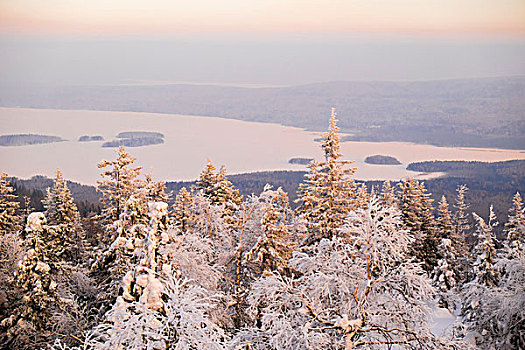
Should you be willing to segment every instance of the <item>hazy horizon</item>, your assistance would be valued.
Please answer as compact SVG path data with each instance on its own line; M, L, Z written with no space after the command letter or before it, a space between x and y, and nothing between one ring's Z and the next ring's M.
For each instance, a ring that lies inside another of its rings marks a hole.
M113 85L150 82L218 83L223 84L295 85L331 81L414 81L476 78L525 75L525 40L518 38L468 38L399 36L393 35L368 35L364 35L267 38L219 37L211 38L195 36L174 38L132 37L115 37L11 36L0 36L0 63L1 85L5 88L33 85L41 86L70 85Z

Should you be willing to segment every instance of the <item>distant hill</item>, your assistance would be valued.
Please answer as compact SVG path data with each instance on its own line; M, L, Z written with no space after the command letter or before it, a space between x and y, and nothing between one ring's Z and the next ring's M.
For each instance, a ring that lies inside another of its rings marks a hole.
M43 93L40 88L6 89L0 92L0 106L16 107L126 111L168 113L209 116L274 123L320 131L326 131L331 106L336 108L341 131L352 135L345 140L382 141L405 141L443 146L462 146L525 149L525 77L496 78L416 82L331 82L289 87L263 88L251 88L197 85L117 86L98 86L50 88Z

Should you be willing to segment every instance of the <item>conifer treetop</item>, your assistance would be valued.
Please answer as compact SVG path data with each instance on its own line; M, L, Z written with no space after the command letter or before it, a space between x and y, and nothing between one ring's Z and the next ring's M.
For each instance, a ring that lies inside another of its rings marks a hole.
M340 158L342 155L340 152L340 138L338 134L339 130L337 123L335 108L332 108L331 111L331 117L330 117L328 133L326 134L322 144L322 148L325 154L325 158L327 162L331 160L334 161Z

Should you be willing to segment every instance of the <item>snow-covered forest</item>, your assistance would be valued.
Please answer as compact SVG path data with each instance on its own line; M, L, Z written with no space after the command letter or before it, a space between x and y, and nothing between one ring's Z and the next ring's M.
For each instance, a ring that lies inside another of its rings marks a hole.
M504 230L507 239L497 240L492 229L498 224L492 212L486 219L470 212L465 196L469 188L458 183L457 196L433 203L423 183L408 178L395 187L387 181L378 189L354 183L352 162L342 160L336 116L333 109L328 131L322 142L324 160L310 163L308 173L298 190L298 210L291 210L287 192L267 186L262 193L243 198L227 178L225 167L217 168L209 161L194 188L183 188L177 193L166 193L163 182L156 182L133 163L135 159L121 146L114 159L100 161L101 179L98 184L104 208L99 216L82 221L62 173L58 169L53 187L48 189L43 212L22 211L5 174L0 178L0 347L11 349L235 349L525 349L525 213L520 193L516 193ZM432 317L435 310L448 310L455 320L437 332ZM469 225L471 216L477 225Z

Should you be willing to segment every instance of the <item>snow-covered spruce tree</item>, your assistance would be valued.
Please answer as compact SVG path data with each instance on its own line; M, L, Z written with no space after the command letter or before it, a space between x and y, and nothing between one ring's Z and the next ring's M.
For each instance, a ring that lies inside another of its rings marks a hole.
M233 230L238 229L238 223L235 219L235 212L238 210L243 198L239 193L239 190L235 188L227 178L226 174L226 170L224 166L216 173L215 168L209 159L206 167L202 172L199 179L196 184L196 188L201 191L208 198L209 198L212 204L222 206L224 222Z
M454 238L453 243L458 253L463 256L469 253L465 243L467 234L469 233L470 227L467 210L469 206L466 201L465 196L469 188L465 185L460 185L456 190L457 194L456 199L454 206L455 211L454 218L454 222L455 226L454 231Z
M255 263L260 271L277 271L283 274L289 274L288 260L291 256L292 252L296 247L297 243L293 241L292 228L293 211L291 211L287 194L280 187L276 190L272 190L268 184L259 198L263 205L263 214L261 222L262 230L262 234L258 239L256 243L246 255L245 259Z
M163 202L168 203L168 195L166 192L166 185L164 181L154 181L150 173L145 176L144 188L146 193L146 202Z
M506 248L511 256L525 261L525 209L523 205L522 199L519 193L516 193L513 199L512 207L509 210L508 221L505 225L505 231L507 235Z
M56 260L53 256L52 246L49 245L49 234L53 235L52 229L47 226L45 216L41 213L37 212L29 215L26 229L27 235L27 250L15 273L14 282L17 292L16 298L19 298L19 304L12 315L0 322L0 326L7 329L7 338L14 348L27 346L31 347L31 339L24 337L30 335L42 338L49 336L54 326L52 315L61 307L66 305L57 292L57 284L53 277L57 272Z
M108 315L109 324L100 326L99 330L102 334L99 341L93 345L95 349L119 349L123 347L130 349L144 349L199 348L222 349L226 336L223 330L212 321L209 315L215 307L215 300L203 287L190 283L182 274L177 265L177 261L170 256L171 251L167 245L171 240L167 231L167 204L160 202L150 203L150 220L148 232L141 250L141 258L138 264L126 273L122 281L123 292ZM205 262L192 261L193 265Z
M495 216L491 208L488 224L478 216L474 216L478 222L477 232L478 236L478 244L474 250L478 256L474 268L474 279L463 287L464 306L462 312L469 331L474 335L477 345L480 349L520 349L525 347L525 334L522 327L525 322L525 260L509 251L508 246L498 253L495 249L495 238L491 228L495 225Z
M496 259L496 238L493 232L493 227L497 225L496 218L491 205L488 223L474 212L473 215L477 223L477 229L476 233L477 239L477 243L473 250L475 261L472 268L470 281L463 286L463 297L464 303L462 309L462 313L465 321L470 323L472 328L476 328L476 324L482 319L483 309L484 308L483 301L486 293L499 284L499 274L495 267Z
M445 196L443 195L438 205L438 216L436 220L436 229L438 237L442 238L451 239L453 234L454 226L453 220L451 214L449 210L449 206Z
M419 261L423 263L423 267L429 274L433 271L440 257L437 248L440 242L436 231L436 227L430 195L425 188L424 184L409 178L400 183L401 191L399 198L399 207L402 213L402 218L405 225L415 237L412 247L413 254Z
M381 190L381 194L380 197L383 204L383 205L388 206L392 206L397 205L397 199L394 190L389 180L388 180L383 183Z
M1 173L0 178L0 237L8 233L13 233L19 231L21 228L21 219L17 212L19 205L16 195L13 194L14 190L7 179L7 173Z
M446 198L443 195L438 206L438 216L436 220L436 228L437 234L441 241L438 247L441 257L434 269L432 277L441 295L441 301L444 306L448 308L447 295L450 290L455 287L462 278L462 264L458 259L456 247L454 241L461 238L455 237L453 220L451 216Z
M366 208L370 200L370 194L368 193L368 189L365 183L358 185L358 187L356 201L357 208L358 207Z
M126 152L122 145L117 151L117 159L112 161L103 160L97 166L102 169L110 168L101 172L101 176L108 179L98 181L98 189L102 194L102 202L104 206L100 219L107 229L111 230L112 226L115 221L119 220L125 204L130 197L137 192L137 189L142 185L142 181L138 178L141 173L142 167L132 167L136 159ZM108 237L103 237L103 241L110 242L117 236L113 233Z
M476 233L478 242L473 251L476 257L476 260L473 265L473 272L475 281L480 285L491 286L497 286L499 278L498 274L494 267L496 260L496 238L492 228L498 225L497 219L491 205L489 213L489 219L487 223L486 221L475 213L473 215L477 222L477 231Z
M217 305L213 296L209 296L206 290L201 287L191 284L185 279L168 274L164 280L161 292L163 303L163 311L159 312L148 308L140 301L125 303L111 310L108 314L109 323L102 324L95 329L95 335L85 347L90 350L125 349L135 350L150 349L158 350L177 349L200 349L221 350L226 349L225 344L228 338L223 329L213 322L209 315ZM63 350L55 346L55 350Z
M348 168L352 161L341 160L340 145L335 109L332 108L328 132L324 137L322 144L325 159L322 163L314 161L308 166L309 170L303 183L299 185L298 200L300 204L298 212L307 222L309 234L307 245L316 242L323 238L331 239L338 231L350 211L356 208L356 185L351 177L355 172L356 168Z
M54 231L58 235L53 238L53 243L50 247L58 258L69 261L78 260L82 252L83 240L83 230L80 215L72 197L69 189L61 171L57 168L56 176L53 187L47 189L47 194L43 201L46 210L44 214L47 220L48 224L54 225Z
M194 202L192 194L184 187L179 190L176 196L174 203L172 207L173 211L172 215L173 225L182 233L186 232L191 225L193 224L194 220L194 214L192 209Z
M442 238L440 245L438 247L442 257L438 262L433 272L433 277L434 283L438 290L440 306L446 308L454 310L455 306L453 300L451 290L457 286L460 277L455 266L457 259L455 255L455 251L451 240L447 238Z
M301 274L290 278L274 273L264 275L254 285L248 299L252 312L262 312L260 324L242 329L235 337L232 348L242 349L249 345L251 349L350 349L358 348L381 349L397 345L407 349L433 349L454 348L455 343L438 339L432 334L427 324L428 311L425 302L433 297L434 291L423 270L410 256L410 244L414 240L409 231L405 230L397 209L390 207L382 207L377 199L373 198L366 209L358 209L349 215L341 232L330 239L324 238L310 247L310 252L294 252L289 264Z

